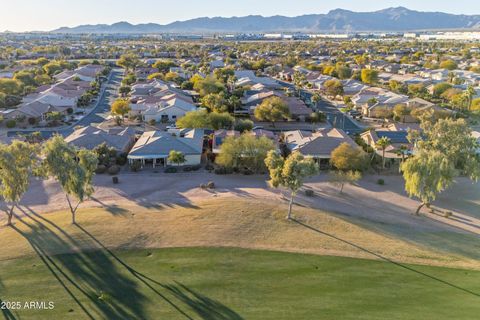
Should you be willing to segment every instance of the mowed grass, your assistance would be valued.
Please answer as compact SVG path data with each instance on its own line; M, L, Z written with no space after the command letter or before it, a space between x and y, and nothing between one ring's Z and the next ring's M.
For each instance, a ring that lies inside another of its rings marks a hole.
M0 298L4 301L54 301L54 310L3 310L6 319L239 319L478 319L480 312L480 272L476 271L412 265L399 265L387 262L361 259L229 248L169 248L165 249L110 251L106 249L74 254L65 254L46 257L30 257L0 262L1 277Z

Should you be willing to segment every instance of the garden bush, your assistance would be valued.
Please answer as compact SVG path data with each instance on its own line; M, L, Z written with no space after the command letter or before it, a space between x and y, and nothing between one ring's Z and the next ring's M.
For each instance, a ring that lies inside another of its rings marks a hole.
M164 172L167 173L177 173L178 169L177 171L177 168L173 167L169 167L167 168L166 168Z
M101 165L98 165L95 172L98 174L102 174L106 172L107 171L107 167L105 165L99 164Z
M108 168L108 172L110 175L114 175L119 173L120 171L120 166L116 165L114 165Z

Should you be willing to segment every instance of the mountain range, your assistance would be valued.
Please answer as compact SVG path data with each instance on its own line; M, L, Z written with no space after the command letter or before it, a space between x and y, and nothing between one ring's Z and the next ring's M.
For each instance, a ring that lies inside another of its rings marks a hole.
M253 33L276 32L348 32L371 31L406 31L464 29L480 29L480 15L460 15L437 12L423 12L411 10L403 7L397 7L371 12L357 12L341 9L336 9L324 14L312 14L293 17L277 16L264 17L259 15L253 15L241 17L217 17L211 18L205 17L182 21L178 21L164 25L154 23L138 24L134 25L127 22L120 22L112 24L82 25L70 28L64 27L50 31L54 33L68 33L72 34L91 33L113 34L118 33L141 34L164 33L190 34L195 33Z

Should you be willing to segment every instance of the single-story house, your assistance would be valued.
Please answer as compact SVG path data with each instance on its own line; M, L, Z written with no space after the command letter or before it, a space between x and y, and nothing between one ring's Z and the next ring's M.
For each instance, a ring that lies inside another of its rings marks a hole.
M409 142L407 138L408 134L408 130L393 131L381 129L382 130L374 130L372 129L361 134L360 136L365 142L368 145L375 149L377 153L381 156L383 152L378 146L377 148L377 143L381 138L385 137L389 139L391 144L385 149L385 158L394 159L400 159L403 157L399 152L401 146L406 146L407 148L405 155L411 153L413 149L413 145Z
M327 128L322 130L314 132L299 130L285 132L284 135L285 142L290 151L294 152L297 151L306 156L310 156L317 160L318 162L325 163L331 158L331 152L343 143L347 143L354 147L359 147L351 137L346 134L343 130L336 128Z
M204 131L201 129L183 129L176 132L152 131L146 132L140 137L132 148L127 157L130 164L136 161L140 161L142 167L148 165L152 165L152 167L172 165L168 160L169 153L173 150L178 151L183 153L186 161L183 165L197 165L201 163L201 159L203 148L203 139Z
M135 131L132 127L122 128L113 128L106 130L91 126L87 126L76 130L71 134L65 138L65 141L79 148L84 148L90 150L105 142L107 146L113 148L117 151L127 153L133 145L135 141Z

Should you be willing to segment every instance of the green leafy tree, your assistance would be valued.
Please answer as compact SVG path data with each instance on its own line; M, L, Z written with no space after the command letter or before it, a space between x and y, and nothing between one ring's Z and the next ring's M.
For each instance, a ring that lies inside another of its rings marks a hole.
M201 97L203 97L209 94L216 94L221 92L225 90L225 87L222 82L221 82L214 77L210 76L209 76L204 79L200 78L195 79L194 85L193 86L194 90L198 92L199 93Z
M171 150L167 159L170 163L173 163L179 166L184 163L186 162L186 160L185 156L182 152L174 150Z
M43 158L41 171L44 176L54 178L61 186L65 193L72 217L72 223L76 224L76 212L79 206L85 199L93 194L94 190L92 182L98 161L95 152L83 149L79 150L68 144L60 135L56 135L43 144L42 153ZM73 199L77 199L77 204L73 204Z
M226 112L212 112L208 114L208 124L209 124L208 128L211 128L215 130L232 128L235 118L228 113Z
M265 163L270 173L270 178L269 182L273 187L277 188L281 186L289 189L291 193L288 210L287 219L291 219L291 215L294 198L297 193L302 186L305 179L318 173L319 169L318 164L311 158L307 158L298 152L294 152L285 159L274 150L268 152Z
M118 59L117 64L119 66L124 68L127 72L129 71L133 71L139 64L140 66L140 61L138 56L134 54L128 53L129 54L124 54Z
M405 181L405 189L410 197L415 196L419 198L421 203L414 214L418 215L422 207L430 203L436 199L437 194L441 192L452 184L455 173L455 169L452 162L439 151L429 152L425 150L419 150L417 154L402 163L401 168Z
M342 82L340 80L336 79L333 79L325 81L324 85L326 94L330 96L335 97L339 95L343 95L344 91Z
M368 161L367 154L359 147L352 146L348 143L344 142L332 151L330 158L330 164L337 169L341 171L362 171L366 169Z
M4 78L0 78L0 93L2 93L6 95L19 95L23 93L23 85L20 81L12 79Z
M7 211L8 220L7 225L11 225L14 211L15 208L28 188L33 170L36 163L36 146L16 140L15 140L9 145L0 144L0 195L6 202L11 204Z
M280 121L290 116L289 108L285 101L279 97L273 96L262 101L260 105L255 108L254 113L255 118L261 121L271 122L273 127L275 127L275 122Z
M377 70L369 69L362 69L361 72L361 81L368 84L375 84L378 80L378 72Z
M471 136L471 130L465 120L461 119L456 120L452 119L440 119L437 121L431 121L432 117L426 116L422 118L422 125L423 132L422 136L418 138L414 155L402 163L401 167L405 181L405 189L410 196L416 196L422 201L416 212L417 215L423 206L430 203L435 200L437 194L449 187L453 182L455 176L460 173L474 181L478 180L480 176L480 158L477 153L478 149L478 142Z
M181 128L201 128L218 130L219 129L227 129L232 127L234 122L234 118L230 114L226 113L219 113L215 112L209 113L203 110L194 111L188 112L182 117L177 120L176 125Z
M157 68L158 69L160 73L166 73L171 69L169 68L177 66L174 61L170 60L158 60L160 61L156 61L152 66L153 68Z
M433 96L439 98L437 97L441 97L444 92L452 88L452 86L451 84L446 82L442 82L442 83L435 84L433 88Z
M411 109L409 108L404 104L398 104L394 106L393 113L398 119L399 120L401 119L402 122L405 122L405 117L411 114Z
M205 107L210 111L221 112L226 112L228 111L228 107L226 98L224 92L219 92L221 93L214 93L208 94L201 99L201 104Z
M443 69L452 70L454 70L458 68L458 66L456 62L450 59L449 59L441 62L439 67Z
M130 111L130 107L129 100L127 99L117 99L112 103L111 108L111 113L117 116L117 119L121 119L119 121L121 122L126 114Z
M215 162L220 165L229 168L246 168L254 172L262 172L265 168L265 159L269 151L275 149L274 143L266 137L257 138L249 133L247 132L238 137L227 137L220 147L220 154L216 157Z
M210 128L209 114L207 111L201 110L196 110L198 111L193 111L187 112L184 116L179 118L176 123L177 126L181 128Z

